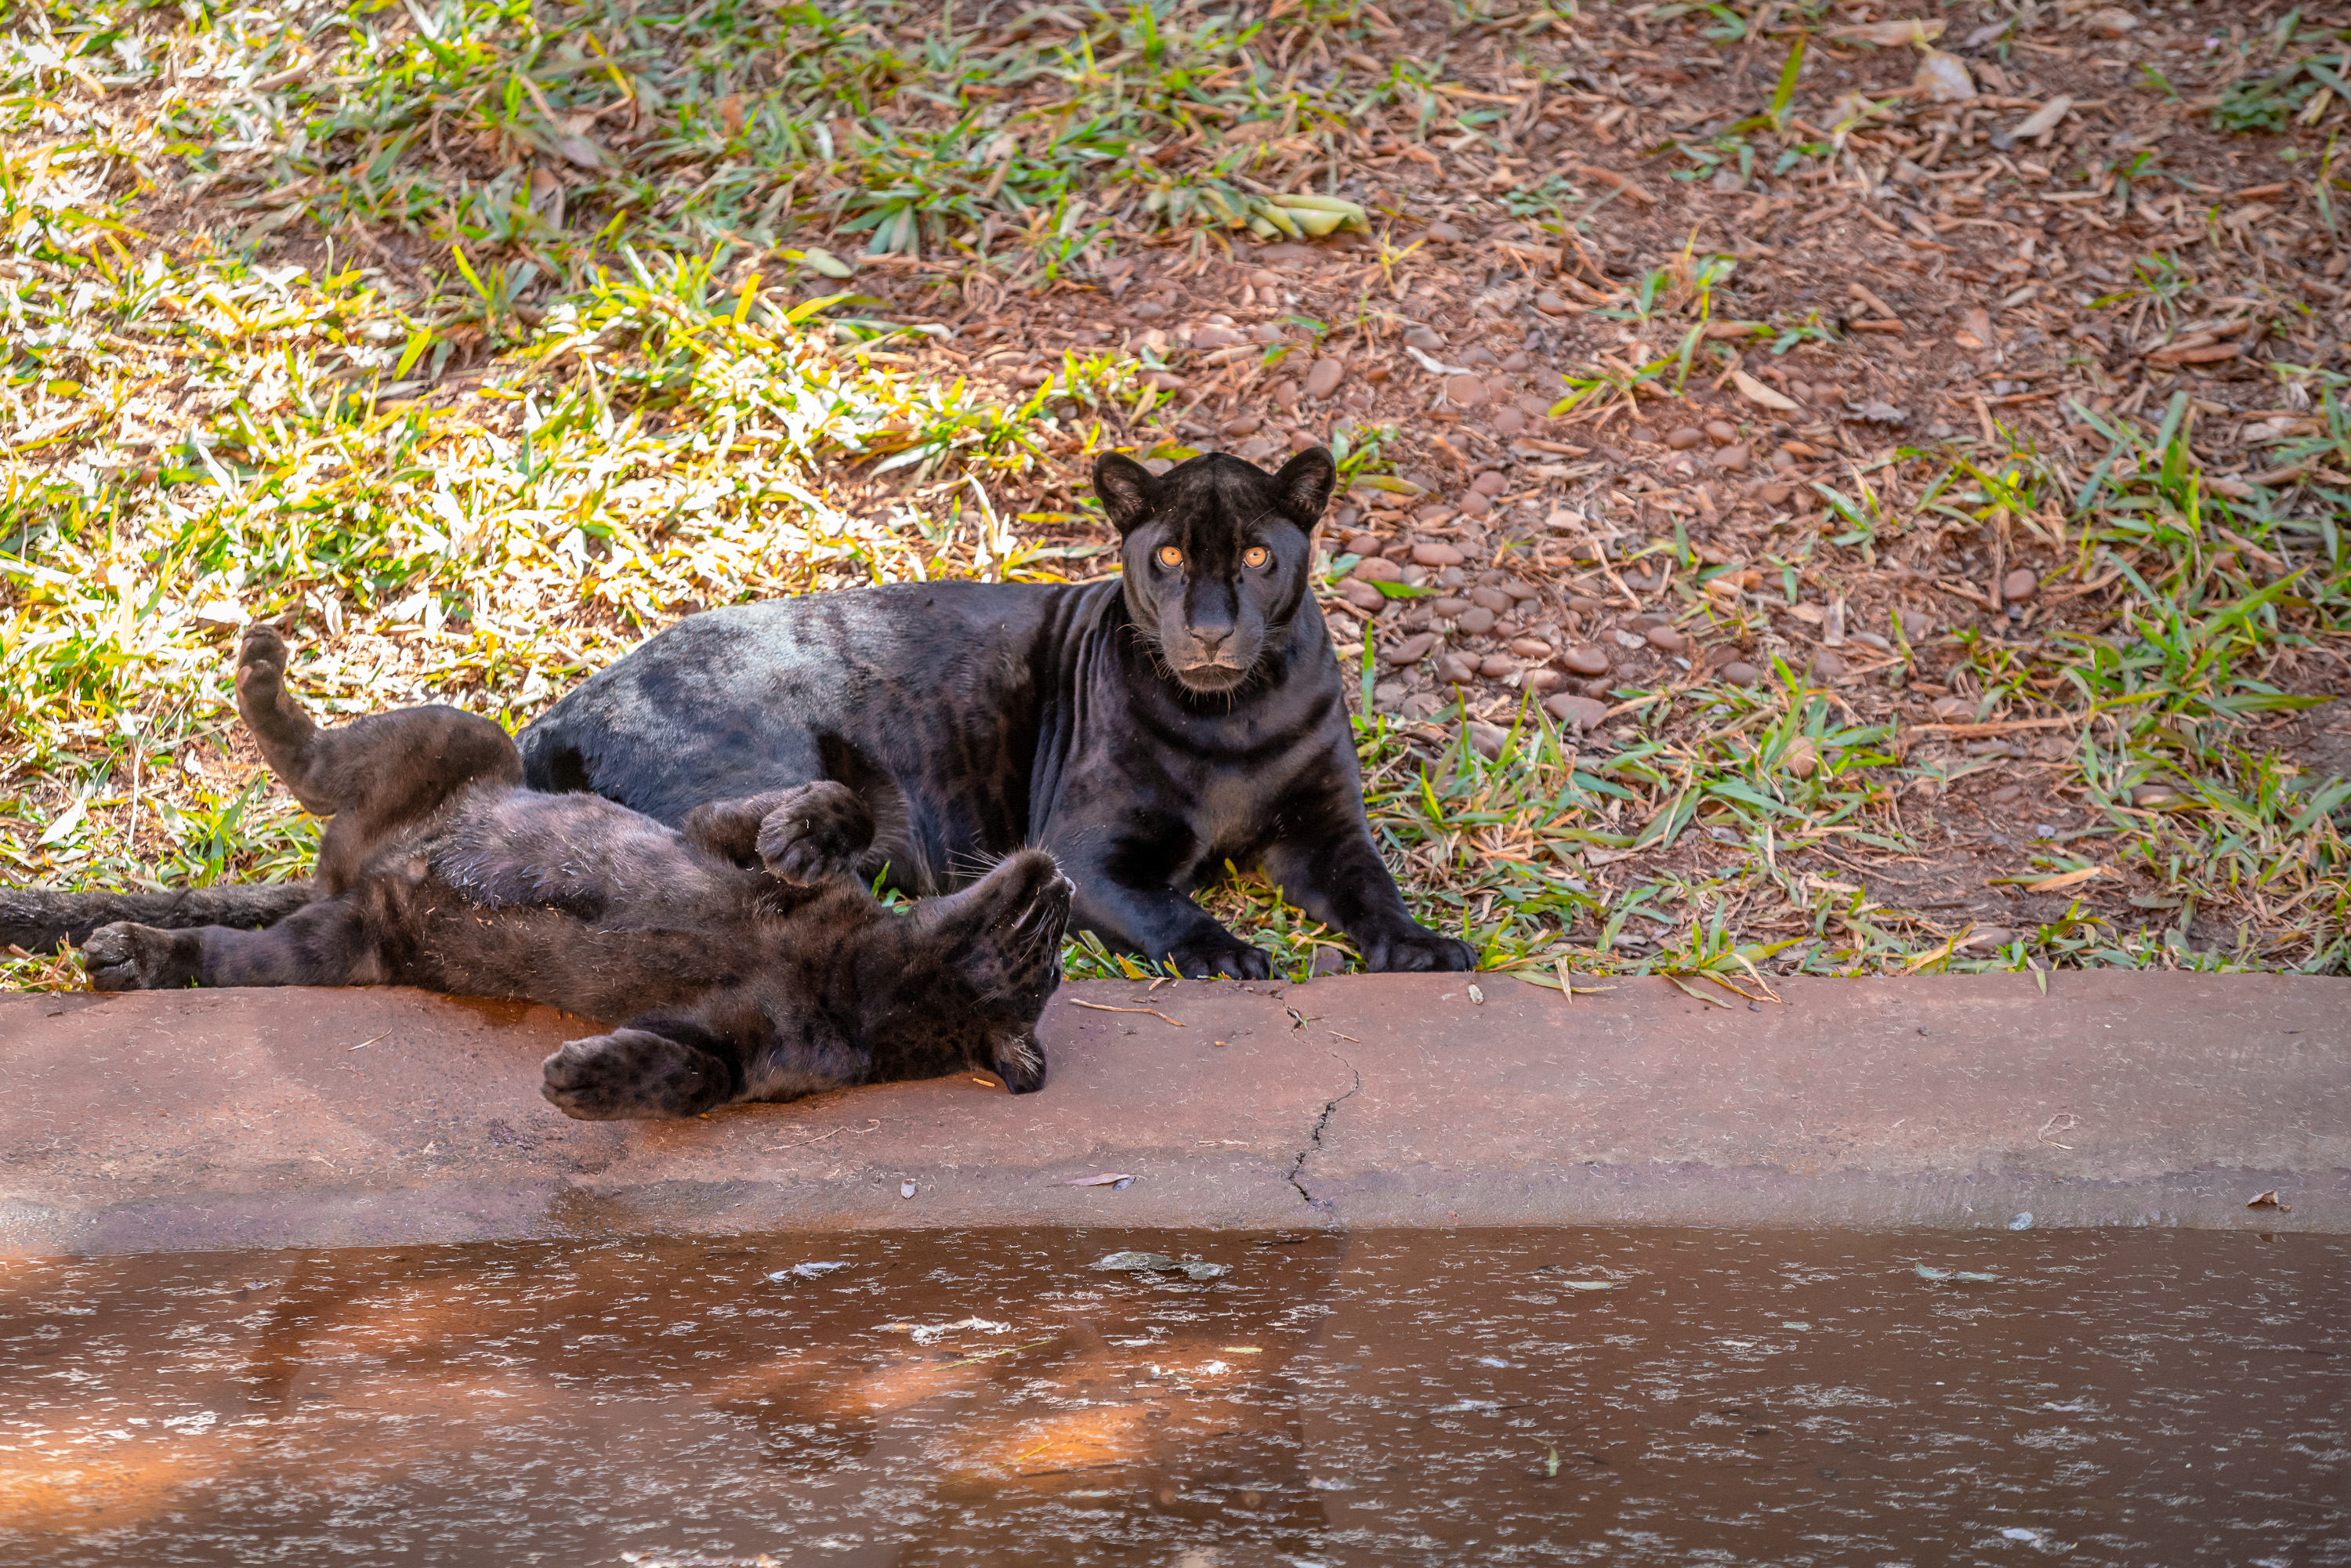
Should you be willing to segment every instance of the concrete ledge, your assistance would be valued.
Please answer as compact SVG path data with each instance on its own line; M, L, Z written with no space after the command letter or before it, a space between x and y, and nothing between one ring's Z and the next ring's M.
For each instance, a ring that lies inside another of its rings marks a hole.
M1304 985L1068 986L1045 1020L1052 1079L1042 1094L1018 1099L971 1077L872 1088L679 1124L575 1124L538 1098L539 1057L588 1026L549 1009L389 989L0 996L0 1251L17 1255L376 1244L733 1229L1093 1225L1247 1228L1353 1225L1664 1225L1881 1228L1994 1227L2028 1209L2042 1226L2148 1225L2344 1233L2351 1222L2351 982L2298 977L2093 972L2021 977L1781 982L1785 1005L1702 1002L1656 978L1568 999L1506 976L1464 977L1346 977ZM1065 1184L1104 1172L1135 1176L1126 1191ZM2275 1186L2292 1212L2243 1206Z

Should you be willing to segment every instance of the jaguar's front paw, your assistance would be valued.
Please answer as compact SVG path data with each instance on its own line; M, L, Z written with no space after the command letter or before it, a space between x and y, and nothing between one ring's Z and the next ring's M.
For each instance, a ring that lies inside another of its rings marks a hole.
M1375 972L1468 971L1477 968L1477 952L1465 943L1415 925L1398 933L1362 943L1366 969Z
M566 1114L582 1120L678 1119L695 1116L731 1099L733 1082L724 1065L710 1054L647 1030L625 1029L606 1035L569 1041L544 1061L542 1095Z
M872 843L874 822L869 808L855 792L837 781L820 780L786 791L762 821L756 844L759 857L770 873L790 883L810 885L852 874L858 860Z
M194 982L202 970L203 939L193 933L167 931L128 922L115 922L94 930L80 948L92 989L105 991L181 988Z
M1228 977L1241 980L1267 979L1271 972L1271 955L1220 930L1214 937L1177 945L1165 956L1182 976L1197 978Z

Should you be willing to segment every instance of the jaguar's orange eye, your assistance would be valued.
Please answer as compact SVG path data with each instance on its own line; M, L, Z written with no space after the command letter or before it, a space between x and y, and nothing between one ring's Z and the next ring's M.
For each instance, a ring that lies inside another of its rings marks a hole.
M1252 547L1244 553L1242 559L1245 565L1253 569L1264 567L1270 559L1270 551L1264 547Z
M1162 547L1157 553L1158 563L1165 568L1172 569L1179 567L1183 564L1184 557L1182 550L1171 545Z

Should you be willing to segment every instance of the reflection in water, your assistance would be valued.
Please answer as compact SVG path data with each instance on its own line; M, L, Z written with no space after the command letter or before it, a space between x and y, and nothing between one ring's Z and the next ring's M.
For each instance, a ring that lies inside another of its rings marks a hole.
M535 1244L0 1262L0 1561L14 1564L708 1563L1264 1564L2036 1562L2351 1563L2350 1245L2337 1239L2148 1231L1882 1236L1666 1231L1235 1234L1023 1231ZM1204 1258L1229 1270L1213 1280L1089 1267L1121 1249ZM1990 1284L1921 1279L1917 1265L1995 1273Z

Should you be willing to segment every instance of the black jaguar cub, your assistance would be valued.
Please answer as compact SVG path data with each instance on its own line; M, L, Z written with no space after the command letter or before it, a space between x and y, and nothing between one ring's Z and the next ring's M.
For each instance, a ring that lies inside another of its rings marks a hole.
M569 1043L544 1061L546 1098L575 1118L684 1117L738 1101L786 1099L849 1084L935 1076L969 1066L994 1071L1015 1093L1040 1088L1046 1069L1033 1027L1060 977L1060 948L1073 891L1046 852L1013 853L967 891L893 914L849 873L872 840L873 819L852 790L830 780L697 807L676 830L597 796L529 792L515 746L494 722L445 706L413 707L320 730L283 688L286 648L276 631L257 626L244 636L236 681L239 709L270 766L308 810L333 818L319 853L316 899L266 929L166 930L121 922L96 929L83 946L93 986L105 990L204 986L407 984L465 994L528 998L623 1026Z

